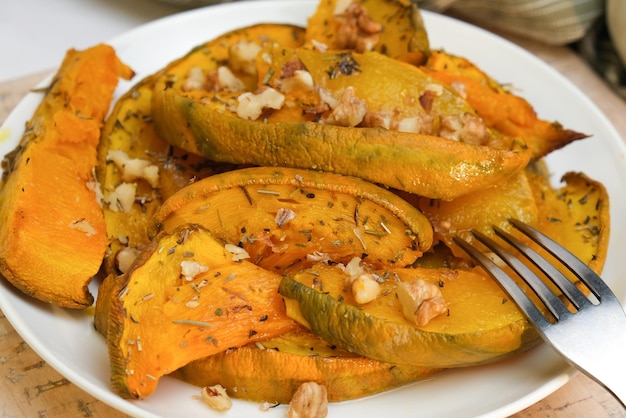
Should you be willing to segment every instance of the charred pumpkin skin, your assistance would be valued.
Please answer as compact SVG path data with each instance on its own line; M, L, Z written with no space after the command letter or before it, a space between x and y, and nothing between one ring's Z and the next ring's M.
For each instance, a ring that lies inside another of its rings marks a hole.
M376 40L371 50L384 54L396 59L416 65L423 64L429 55L429 40L419 8L414 2L406 1L380 0L357 0L353 2L364 8L367 15L376 23L382 25L382 31L375 36ZM342 19L337 10L339 0L323 0L318 3L315 13L308 19L306 35L307 42L318 42L323 44L330 50L344 50L348 49L345 42L339 42L338 35L343 25Z
M121 396L129 398L143 398L153 392L160 377L177 369L194 360L222 352L232 347L236 347L278 336L297 327L296 323L285 315L284 304L277 290L281 277L245 261L234 260L232 254L205 229L186 225L172 234L164 234L156 238L151 249L142 254L131 269L117 284L110 307L107 340L111 364L112 384ZM203 268L190 275L183 270L181 262L190 261Z
M532 347L540 342L540 338L512 303L503 303L506 296L494 281L479 270L474 271L441 269L409 268L378 271L380 277L389 277L381 286L381 293L374 301L364 305L356 304L350 292L345 290L345 274L339 268L326 265L316 265L310 269L317 271L313 282L312 274L306 272L284 276L278 291L285 297L288 315L304 325L325 340L344 349L379 361L433 368L464 367L492 362ZM444 298L449 304L448 313L436 317L423 327L418 327L404 318L396 292L397 281L412 282L417 277L439 286Z
M96 163L96 150L103 121L108 110L119 78L129 79L134 72L119 60L110 46L101 44L82 51L69 50L44 97L28 124L19 146L2 161L3 173L0 185L0 243L0 273L15 286L35 298L67 308L86 308L92 304L93 298L86 286L98 272L106 249L105 221L95 191L95 183L92 171Z
M157 83L153 95L153 115L157 131L166 141L211 159L230 163L315 169L354 176L390 187L433 198L451 199L492 185L523 169L529 161L530 153L519 141L509 141L504 149L455 141L432 135L403 132L375 127L352 128L319 123L306 120L307 109L287 106L262 120L244 120L232 111L239 93L215 93L216 100L209 100L215 95L207 91L182 91L182 79L199 58L210 59L196 52L174 64ZM416 104L429 85L438 84L418 68L373 52L352 55L360 70L327 81L338 89L352 85L364 97L376 101L367 104L369 109L391 111L389 107L398 102L398 94L385 95L383 88L372 94L379 85L396 82L394 91L420 86L407 93ZM329 64L340 62L345 54L329 53L323 54L298 48L294 53L304 61L316 81L326 78ZM433 107L443 114L460 116L475 113L462 99L442 87L442 95L434 100ZM277 74L276 68L265 73L262 62L260 74ZM287 57L292 50L281 45ZM293 103L303 103L299 98Z
M226 242L242 246L249 254L251 261L274 272L280 272L296 263L304 263L308 257L320 252L337 262L347 262L355 255L367 254L368 261L379 266L395 265L408 266L432 245L432 226L420 211L391 192L359 179L331 173L285 168L253 167L233 171L209 177L191 184L166 200L155 215L153 231L170 231L186 223L197 223L212 231L214 235ZM287 220L280 220L279 212L294 216Z
M509 137L521 138L532 152L533 159L538 159L553 151L563 147L573 141L585 138L589 135L565 128L556 122L549 122L538 117L534 109L525 99L508 91L466 58L455 56L442 51L433 51L423 69L436 79L450 86L462 86L464 94L470 104L489 126Z
M310 332L298 330L287 333L279 337L261 342L262 347L250 345L231 350L192 362L173 373L172 376L200 387L222 384L232 397L260 402L289 403L298 387L305 382L314 382L326 386L329 402L338 402L368 396L406 384L426 379L439 373L441 369L386 363L359 356L331 346Z

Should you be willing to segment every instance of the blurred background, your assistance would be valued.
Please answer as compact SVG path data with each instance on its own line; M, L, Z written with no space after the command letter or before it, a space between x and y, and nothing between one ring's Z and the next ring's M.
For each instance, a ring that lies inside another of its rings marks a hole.
M224 0L24 0L15 1L1 0L0 8L0 83L42 71L50 71L58 65L68 48L83 48L108 40L142 24L182 11L228 1ZM443 13L501 33L509 33L553 45L566 45L581 55L621 98L626 98L626 0L414 0L422 9Z

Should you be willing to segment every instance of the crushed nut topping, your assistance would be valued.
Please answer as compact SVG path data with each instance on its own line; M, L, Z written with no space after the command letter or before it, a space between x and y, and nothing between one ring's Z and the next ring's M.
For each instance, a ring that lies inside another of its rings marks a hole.
M225 388L218 384L217 385L204 387L201 390L201 397L204 402L210 407L218 411L224 411L229 410L232 406L232 401L228 395Z
M483 145L487 143L489 139L489 133L482 118L478 116L467 113L462 115L450 115L441 117L441 127L439 136L449 139L479 145Z
M240 71L245 74L254 75L257 73L256 60L258 54L263 48L257 43L253 42L239 41L231 46L229 49L229 67L235 71Z
M337 41L339 49L353 49L358 52L362 52L372 50L379 40L379 35L382 31L383 27L380 23L375 22L368 14L365 8L360 4L352 2L345 10L335 15L340 24L337 33Z
M132 264L140 253L139 249L132 247L125 247L117 253L115 258L117 267L120 272L123 273L127 272Z
M121 176L124 181L132 181L138 179L144 179L154 188L159 187L159 170L158 166L153 164L148 159L130 158L123 150L108 150L106 160L114 163L121 171Z
M108 205L113 212L130 212L134 203L135 203L136 189L137 185L134 183L126 183L124 182L117 186L114 191L103 197L103 202Z
M208 267L196 261L187 260L183 260L180 264L181 268L181 274L185 279L187 281L192 281L196 276L200 274L208 271L209 269Z
M366 114L367 108L367 104L364 100L357 97L352 86L348 86L341 92L338 100L335 106L331 106L332 110L328 116L323 121L324 123L333 125L349 127L354 127L360 124L363 120Z
M250 256L248 252L244 249L236 245L232 244L225 244L225 249L232 254L232 260L235 261L242 261L242 260L250 258Z
M262 114L265 109L280 109L283 105L285 100L285 96L276 90L270 87L266 87L255 93L249 92L245 92L238 97L238 104L236 110L237 115L242 119L253 120L257 120Z
M405 318L418 326L424 326L437 316L447 312L448 306L438 286L427 282L422 279L418 279L410 283L402 282L397 285L397 292L403 311Z
M312 382L306 382L301 384L293 396L286 414L287 418L325 418L328 414L328 407L327 390L325 386Z
M208 78L204 72L200 67L195 66L189 69L187 76L183 81L181 88L185 91L197 90L204 89L206 85Z
M374 300L379 296L381 289L379 284L374 275L366 271L361 262L362 261L360 257L353 257L349 263L345 266L338 265L348 275L345 281L346 287L349 288L356 302L361 305L366 304Z
M296 213L292 210L288 208L280 208L277 212L275 218L275 223L276 223L278 227L282 227L283 225L296 218Z
M244 89L245 87L244 83L238 78L234 74L229 67L225 66L220 66L217 70L217 83L220 88L226 90L233 92L239 91Z

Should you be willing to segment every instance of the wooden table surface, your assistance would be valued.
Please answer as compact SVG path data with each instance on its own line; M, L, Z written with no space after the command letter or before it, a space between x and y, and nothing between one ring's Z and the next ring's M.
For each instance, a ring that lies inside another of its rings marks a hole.
M94 398L67 380L40 358L23 340L0 311L0 417L100 417L113 418L126 416ZM593 381L579 373L560 389L541 401L514 415L513 418L572 418L576 417L613 418L626 417L626 412L609 393ZM547 46L530 41L509 37L513 41L534 53L559 71L576 85L603 111L619 132L622 138L626 138L626 103L613 93L597 75L574 53L568 48ZM47 74L36 74L0 84L0 123L2 123L13 108L25 94Z

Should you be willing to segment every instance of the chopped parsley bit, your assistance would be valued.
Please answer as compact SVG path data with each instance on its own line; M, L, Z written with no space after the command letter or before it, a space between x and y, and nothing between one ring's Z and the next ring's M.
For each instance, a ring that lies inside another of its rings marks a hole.
M215 315L217 316L221 316L223 315L223 311L222 308L217 308L214 312Z

